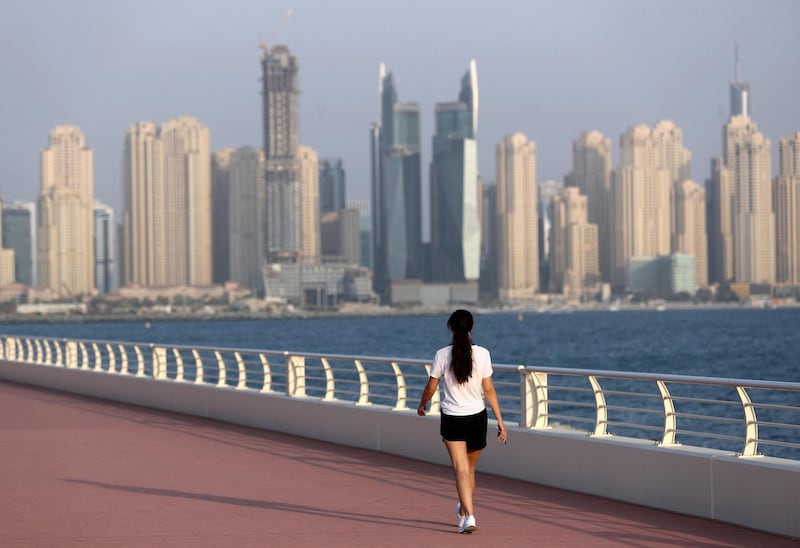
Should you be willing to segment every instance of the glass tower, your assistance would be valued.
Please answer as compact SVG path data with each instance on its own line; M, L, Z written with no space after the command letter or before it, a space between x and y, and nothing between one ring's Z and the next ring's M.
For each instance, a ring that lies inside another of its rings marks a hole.
M434 282L455 282L474 281L479 279L481 230L478 212L478 176L475 134L477 127L477 75L474 60L462 81L462 88L458 102L436 104L436 132L433 138L433 159L431 165L431 271Z
M391 303L391 283L397 280L421 278L421 178L420 141L420 118L418 104L399 102L392 73L385 75L385 67L381 63L379 77L379 89L381 117L371 128L373 219L373 234L374 264L373 287L383 303Z

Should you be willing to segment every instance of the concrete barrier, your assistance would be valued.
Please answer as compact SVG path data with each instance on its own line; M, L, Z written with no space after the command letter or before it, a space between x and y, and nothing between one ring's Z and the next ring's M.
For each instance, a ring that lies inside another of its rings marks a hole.
M557 429L531 429L509 426L510 438L508 446L491 441L479 464L480 471L700 517L718 520L791 537L800 537L800 462L763 457L741 458L724 452L700 448L660 447L650 441L608 436L592 437L584 433ZM387 407L331 401L200 384L94 371L0 361L0 379L31 385L297 435L339 444L374 450L445 465L450 464L438 434L438 416L418 417L414 410L394 411Z

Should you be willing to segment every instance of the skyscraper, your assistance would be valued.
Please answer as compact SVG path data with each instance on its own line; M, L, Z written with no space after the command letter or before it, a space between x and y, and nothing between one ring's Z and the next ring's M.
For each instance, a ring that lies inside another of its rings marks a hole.
M207 284L211 282L211 170L209 130L193 117L181 117L166 122L159 130L151 122L139 122L128 129L125 139L123 239L125 274L124 283L136 283L145 286L160 285L171 286Z
M612 154L611 141L597 131L583 132L578 139L573 142L573 170L565 179L566 186L576 186L588 201L588 222L596 224L598 229L599 267L603 281L609 282L612 269L611 262L612 221L611 216L611 170Z
M301 202L297 167L298 123L298 64L296 56L291 55L287 47L279 44L270 51L265 45L261 56L264 135L266 210L267 227L266 240L266 253L270 260L293 255L300 251L301 241L300 215L299 208Z
M164 284L169 286L210 284L212 276L211 251L211 181L210 131L196 119L184 116L169 121L162 125L160 133L163 149L164 173L164 213L166 264L166 275Z
M124 143L123 172L123 193L124 209L122 217L122 244L123 270L121 283L125 285L134 283L146 286L165 284L165 223L163 172L163 153L161 141L155 124L148 122L140 122L132 125L126 132Z
M461 282L478 280L480 271L480 245L481 229L478 214L478 181L477 148L475 137L477 126L477 78L476 65L474 59L462 80L461 100L457 102L436 104L436 132L433 138L433 158L430 171L432 271L433 280L437 282Z
M49 146L41 152L41 188L39 199L38 261L39 265L39 283L60 295L67 296L90 294L94 288L93 219L93 164L92 151L86 146L80 129L74 126L57 126L49 135Z
M725 128L723 135L726 167L730 170L733 193L733 230L734 238L733 261L735 282L743 283L773 283L775 279L775 217L773 213L771 162L771 142L759 132L755 123L745 115L733 116Z
M338 211L345 208L346 196L345 172L341 158L333 158L320 160L319 179L320 209L321 214Z
M229 194L226 202L229 208L228 217L229 221L227 246L229 265L229 279L237 282L243 287L249 288L254 294L262 292L261 271L264 246L265 220L264 212L265 208L264 154L262 150L251 147L243 147L234 150L228 157ZM214 157L221 161L215 164L219 166L223 165L225 159Z
M723 158L717 158L711 161L711 176L706 183L706 212L708 243L708 259L709 279L710 283L724 283L733 281L734 275L733 259L734 253L733 215L734 193L731 171L726 167Z
M706 190L690 179L687 179L675 185L674 190L675 226L674 232L673 253L694 256L695 262L696 287L706 287L708 283L708 242L706 228Z
M319 261L320 255L320 223L319 168L318 153L311 147L300 145L297 149L297 156L299 191L299 202L297 210L300 221L299 226L299 248L301 256L306 263L315 263Z
M15 202L11 204L3 204L2 211L2 243L0 247L14 250L15 257L14 266L14 277L17 282L29 286L36 286L36 204L32 202Z
M537 199L538 211L538 242L540 287L543 293L551 291L550 266L550 259L552 252L551 232L552 226L552 203L553 199L563 188L562 184L554 180L547 180L538 185L538 195Z
M117 274L116 263L116 237L117 233L114 220L113 210L110 206L95 200L93 211L94 225L94 237L95 287L100 294L116 293L118 286L116 278Z
M2 243L5 239L3 230L5 225L3 220L4 204L1 194L0 196L0 287L13 283L15 280L15 250L12 248L7 248Z
M217 151L212 156L211 182L212 192L212 279L214 283L223 283L232 279L230 272L230 222L232 218L229 213L230 185L230 169L231 157L235 149L230 146ZM263 253L263 245L256 255L260 257ZM264 233L265 228L263 225L260 229ZM266 204L261 204L262 211ZM232 213L237 214L235 207ZM263 191L260 198L264 199ZM265 182L261 180L262 188ZM263 166L261 171L263 180Z
M664 163L663 145L646 124L641 124L629 128L620 138L620 165L614 173L612 185L613 236L611 284L618 290L625 288L627 262L633 257L669 255L671 250L671 187L672 173Z
M505 137L496 147L497 188L498 258L498 292L500 301L508 301L533 298L539 289L536 163L536 145L519 132Z
M773 182L773 207L776 219L776 282L796 286L800 285L800 132L786 136L780 140L780 172Z
M577 187L564 187L552 199L551 209L552 213L550 275L551 283L555 291L578 300L585 290L595 290L600 279L598 249L598 234L597 225L588 221L588 201L586 196L582 195Z
M374 289L384 303L391 303L391 283L397 280L421 278L421 174L419 108L417 104L399 102L392 73L386 74L382 63L379 70L379 90L381 109L381 118L371 126L373 220L374 270L373 279Z

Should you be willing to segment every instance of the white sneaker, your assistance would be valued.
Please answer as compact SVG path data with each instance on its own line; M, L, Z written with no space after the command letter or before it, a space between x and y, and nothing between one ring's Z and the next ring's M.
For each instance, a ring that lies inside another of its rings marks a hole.
M465 518L463 522L460 526L458 530L458 534L469 534L477 529L475 515L470 515Z
M466 516L461 515L460 511L461 509L461 504L462 503L458 502L455 507L455 511L457 518L457 525L460 529Z

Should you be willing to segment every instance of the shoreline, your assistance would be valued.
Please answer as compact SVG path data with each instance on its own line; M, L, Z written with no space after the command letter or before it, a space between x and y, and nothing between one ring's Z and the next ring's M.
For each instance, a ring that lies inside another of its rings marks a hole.
M65 314L0 316L0 324L51 324L74 323L112 323L214 321L245 321L288 320L292 319L381 317L446 315L459 305L447 305L449 306L401 308L377 307L370 309L363 308L348 310L306 310L293 312L271 313L247 312L223 313L189 313L159 314L134 313L128 314ZM525 304L516 306L492 307L466 306L478 315L501 314L555 314L597 312L620 312L643 311L651 312L705 310L751 310L800 309L800 303L793 302L767 306L737 303L717 303L703 304L667 302L656 304L601 304L586 306L573 305L555 306Z

